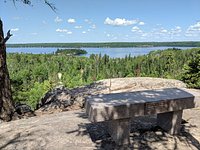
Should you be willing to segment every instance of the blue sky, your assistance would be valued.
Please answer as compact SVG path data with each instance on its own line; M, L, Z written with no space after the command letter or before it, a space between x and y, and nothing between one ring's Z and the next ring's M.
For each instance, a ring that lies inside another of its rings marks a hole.
M4 23L4 29L5 33L10 28L14 36L9 41L8 43L17 43L66 42L137 42L164 41L200 41L200 0L70 0L48 0L56 5L57 9L58 9L56 14L47 6L43 2L43 0L33 0L33 6L28 6L24 5L19 2L16 2L16 6L13 5L12 0L7 0L6 4L4 0L0 0L0 16Z

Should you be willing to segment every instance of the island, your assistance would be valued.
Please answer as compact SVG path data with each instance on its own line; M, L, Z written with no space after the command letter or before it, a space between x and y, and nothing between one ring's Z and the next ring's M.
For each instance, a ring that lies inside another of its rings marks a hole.
M60 54L62 54L72 56L78 56L82 55L87 54L87 51L82 49L56 49L58 50L54 53L59 55Z

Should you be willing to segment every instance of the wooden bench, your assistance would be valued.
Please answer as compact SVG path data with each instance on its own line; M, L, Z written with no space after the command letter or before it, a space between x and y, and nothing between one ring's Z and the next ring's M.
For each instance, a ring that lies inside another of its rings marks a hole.
M150 115L157 114L157 123L160 127L166 131L171 134L178 134L180 130L180 126L181 122L183 109L187 109L194 108L195 105L194 100L194 95L189 93L184 90L176 88L166 88L168 89L152 90L138 91L134 92L116 93L95 95L88 97L86 101L86 112L91 122L99 122L106 121L109 129L109 133L113 139L118 145L129 144L130 142L129 136L130 132L130 118L138 116Z

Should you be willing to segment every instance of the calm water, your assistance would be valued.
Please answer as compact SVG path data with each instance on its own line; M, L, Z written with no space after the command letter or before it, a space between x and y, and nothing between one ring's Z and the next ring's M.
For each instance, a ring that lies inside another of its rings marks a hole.
M102 55L106 54L113 58L114 58L121 57L119 58L125 57L125 56L130 54L131 56L135 56L147 54L151 51L156 50L162 50L170 48L173 48L171 47L135 47L131 48L81 48L89 52L84 56L90 56L92 54L99 54L101 53ZM55 52L58 49L56 48L51 47L45 48L40 48L36 47L38 48L7 48L7 52L10 53L16 52L19 53L24 53L41 54L46 54ZM191 47L176 47L174 48L186 49L193 48Z

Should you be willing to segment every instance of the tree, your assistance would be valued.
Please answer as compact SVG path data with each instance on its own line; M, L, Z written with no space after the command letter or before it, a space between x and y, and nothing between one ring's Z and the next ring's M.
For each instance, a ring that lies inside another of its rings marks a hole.
M0 18L0 119L7 121L11 120L12 116L14 112L15 111L13 102L12 97L10 81L9 75L7 67L6 58L6 45L5 45L8 39L12 36L10 33L10 31L7 32L7 35L4 39L3 24L3 23Z
M11 85L9 74L7 67L6 58L6 43L12 35L9 30L6 37L4 37L3 27L3 23L1 19L0 20L0 119L5 121L9 121L12 119L13 115L15 112L15 108L14 103L12 98ZM49 6L53 11L56 11L56 7L53 4L46 0L44 0L45 4ZM21 0L20 2L25 3L23 4L31 5L31 0ZM12 0L14 4L17 0ZM6 3L6 0L5 1Z
M200 89L200 51L199 49L195 57L190 60L187 65L184 66L184 74L183 72L182 80L186 83L187 83L188 86L192 88L196 88Z

